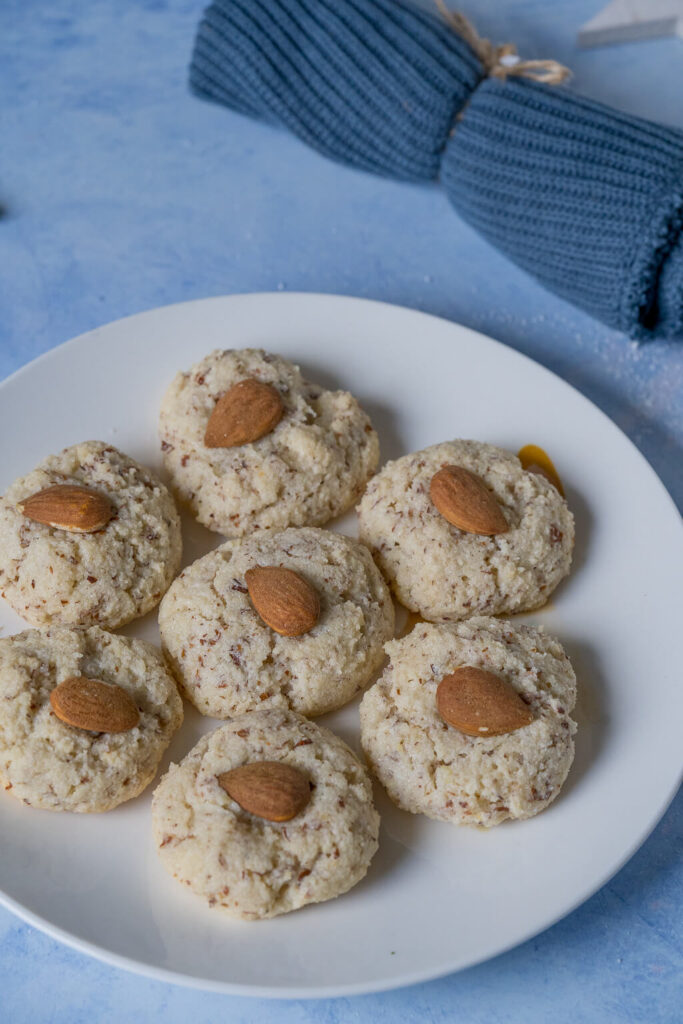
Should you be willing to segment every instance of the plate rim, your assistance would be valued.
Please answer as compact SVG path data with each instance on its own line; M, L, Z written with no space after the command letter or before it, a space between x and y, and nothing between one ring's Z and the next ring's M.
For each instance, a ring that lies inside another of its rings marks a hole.
M90 941L81 939L28 910L0 889L0 904L25 922L77 952L90 956L98 961L140 976L186 988L246 998L278 1000L313 1000L362 996L397 990L437 980L492 961L521 946L555 926L590 899L618 874L650 837L666 813L677 793L683 779L683 767L672 789L654 822L642 839L637 840L625 854L619 864L585 895L579 897L549 923L539 928L532 928L520 938L508 943L491 956L477 957L456 967L444 965L397 978L384 978L369 982L300 988L295 986L259 986L206 979L193 975L158 967L107 950Z
M49 360L54 354L101 330L163 311L222 302L235 299L263 299L287 302L293 299L304 300L308 299L338 301L402 311L442 323L466 332L474 338L484 339L487 343L498 346L558 381L592 409L620 435L637 454L669 501L677 515L681 515L674 499L663 481L640 448L611 417L576 386L538 360L490 335L444 316L397 303L334 292L272 291L247 291L208 296L180 301L138 311L98 325L61 342L42 352L0 380L0 390L37 365Z
M67 946L99 961L154 980L196 989L244 997L275 999L319 999L370 994L402 988L434 980L494 959L525 943L555 925L592 897L610 881L648 840L673 801L683 780L683 763L670 789L657 803L646 830L601 877L539 928L534 926L489 956L474 956L471 961L443 963L435 967L364 982L302 987L277 985L257 985L217 980L153 965L106 949L94 942L80 938L29 909L0 888L0 904L25 922ZM675 514L680 515L677 506L666 486L639 448L617 423L575 386L540 362L495 338L443 316L395 303L335 293L317 292L267 292L257 291L208 296L172 303L136 312L99 325L51 347L0 380L0 401L4 389L32 370L37 365L59 357L58 353L107 328L175 309L224 303L236 299L265 300L269 302L318 301L377 307L430 319L504 349L558 381L595 412L628 444L672 507Z

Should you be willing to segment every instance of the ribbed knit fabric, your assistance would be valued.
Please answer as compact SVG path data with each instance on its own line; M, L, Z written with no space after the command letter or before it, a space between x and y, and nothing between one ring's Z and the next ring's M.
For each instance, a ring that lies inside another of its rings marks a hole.
M683 134L618 112L560 89L513 78L504 82L489 79L478 88L445 152L441 178L451 201L466 221L545 285L621 331L637 336L682 325L683 306L671 308L683 278L673 262L666 272L665 316L660 309L659 290L662 274L683 227Z
M280 123L326 155L357 167L408 181L440 178L454 207L477 230L544 285L606 323L634 337L683 337L683 133L617 112L564 90L520 79L485 79L482 65L469 47L445 22L401 0L213 0L199 27L190 73L191 87L199 94L247 114Z
M280 123L327 156L364 169L404 180L430 180L437 176L442 152L456 111L462 107L485 72L468 45L443 22L399 0L217 0L207 9L199 28L189 76L193 91L242 112Z
M658 284L655 316L652 329L655 335L664 338L683 338L683 231L681 231L668 256L663 261Z

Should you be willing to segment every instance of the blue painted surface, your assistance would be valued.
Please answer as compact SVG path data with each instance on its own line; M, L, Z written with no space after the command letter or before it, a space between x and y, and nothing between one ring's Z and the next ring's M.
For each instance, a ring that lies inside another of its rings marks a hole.
M637 348L542 290L459 222L437 189L401 185L332 165L284 134L189 97L184 73L201 4L198 0L57 0L4 0L0 8L0 218L0 377L69 337L116 318L166 303L230 292L279 289L335 292L376 298L420 308L475 327L535 358L570 381L608 413L643 451L679 503L683 505L683 348L661 342ZM14 1022L146 1021L325 1022L467 1021L472 1022L679 1022L682 1014L683 798L679 796L651 838L619 875L579 910L538 938L485 965L433 983L385 995L317 1003L268 1003L193 992L139 978L76 954L0 910L0 1018ZM577 53L573 43L578 26L603 5L600 0L473 0L464 7L484 34L516 40L525 56L555 56L577 72L573 88L633 112L683 127L683 41L671 40Z

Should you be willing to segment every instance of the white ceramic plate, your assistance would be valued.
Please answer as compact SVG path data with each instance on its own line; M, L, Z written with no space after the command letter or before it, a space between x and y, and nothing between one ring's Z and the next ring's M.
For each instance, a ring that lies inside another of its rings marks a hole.
M314 381L354 391L379 429L384 460L451 437L477 438L515 451L525 443L540 443L556 461L578 523L574 571L544 610L527 617L560 637L575 666L579 684L577 758L561 797L538 818L485 831L452 827L399 811L377 790L382 823L380 849L365 880L340 899L266 922L243 924L211 911L163 872L150 839L149 793L106 815L63 815L29 809L0 793L0 888L7 906L48 933L88 953L154 977L233 993L278 996L326 996L367 992L432 978L491 957L544 929L592 894L634 853L660 817L679 783L682 700L679 665L681 533L677 512L657 477L627 438L587 400L547 370L494 341L441 319L383 304L331 296L272 294L227 297L163 308L104 326L44 355L0 386L1 489L52 451L90 437L110 441L151 467L160 468L155 422L161 396L173 375L216 347L265 346L297 362ZM203 731L219 723L190 712L163 765L184 755ZM220 538L186 522L186 562L216 545ZM357 708L354 704L324 721L357 748ZM25 627L3 604L0 625L6 635ZM153 614L129 632L155 639ZM354 531L352 515L339 528Z

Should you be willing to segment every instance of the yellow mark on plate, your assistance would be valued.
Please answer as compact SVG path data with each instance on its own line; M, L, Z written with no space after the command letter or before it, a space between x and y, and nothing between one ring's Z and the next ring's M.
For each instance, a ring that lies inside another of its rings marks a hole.
M565 496L562 482L552 461L546 452L541 448L535 445L530 444L522 447L518 453L518 457L524 469L530 472L535 472L545 477L550 483L554 485L561 495Z
M402 627L397 630L396 639L401 639L409 634L417 624L427 621L418 613L407 610L397 602L396 606L399 611L405 612L405 621Z

